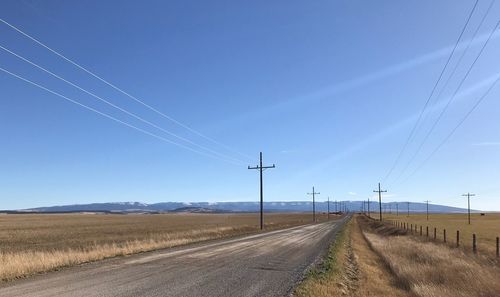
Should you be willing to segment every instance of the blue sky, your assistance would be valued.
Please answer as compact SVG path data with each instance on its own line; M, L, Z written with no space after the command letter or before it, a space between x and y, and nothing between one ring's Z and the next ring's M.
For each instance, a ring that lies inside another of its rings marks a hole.
M310 199L306 194L313 185L321 192L320 199L359 200L369 198L380 180L388 191L384 201L430 201L440 204L466 207L466 199L460 195L468 191L476 193L472 207L486 210L499 210L500 127L498 120L500 87L494 88L455 133L421 169L410 175L458 123L499 75L499 34L494 34L439 123L407 170L398 178L500 18L500 5L493 6L442 95L433 97L417 132L389 177L384 180L405 142L462 29L475 1L339 1L89 1L1 1L0 18L15 26L149 105L197 131L225 145L216 144L170 121L82 71L0 22L0 45L128 111L162 128L218 153L238 160L237 164L193 152L150 136L106 118L0 71L0 134L2 138L0 149L0 195L3 209L24 208L46 205L119 201L139 201L149 203L165 201L249 201L258 199L258 173L245 167L257 164L259 151L263 151L265 164L275 163L277 168L265 172L265 197L266 201ZM1 49L0 67L77 101L163 138L177 141L163 131L148 125L39 70ZM480 0L437 92L441 89L491 2Z

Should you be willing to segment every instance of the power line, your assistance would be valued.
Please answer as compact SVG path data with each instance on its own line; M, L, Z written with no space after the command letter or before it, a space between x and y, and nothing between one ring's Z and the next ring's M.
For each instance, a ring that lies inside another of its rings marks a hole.
M88 106L70 98L59 93L49 89L41 85L5 69L0 66L0 70L16 78L39 88L79 106L96 113L102 116L112 120L128 127L158 139L169 143L196 153L202 155L220 160L220 158L214 156L206 153L202 151L197 150L174 141L168 139L145 130L128 123L98 110ZM225 158L221 160L226 161Z
M420 122L422 117L425 112L434 93L438 85L441 80L446 69L452 57L455 52L464 33L475 10L477 6L479 0L476 0L474 5L468 16L467 20L461 31L461 32L447 60L440 74L433 87L431 92L426 101L419 115L415 124L411 130L409 135L404 144L395 161L383 180L384 181L390 176L397 165L403 154L410 142Z
M497 85L500 80L500 75L491 85L488 89L478 100L451 131L443 140L428 156L424 161L420 163L420 164L401 184L405 182L410 178L424 166L433 156L454 134L473 112L482 102L496 85Z
M396 179L396 181L405 173L409 165L410 165L421 150L428 139L436 127L451 104L454 100L459 91L468 77L471 71L482 54L488 43L493 35L496 31L500 23L498 21L494 29L490 33L487 40L483 45L477 56L469 67L466 73L455 90L453 94L447 102L447 103L441 111L431 127L431 128L426 134L416 151L412 156L403 169L400 174Z
M205 150L209 152L222 158L226 158L234 162L241 163L240 165L244 162L242 161L223 154L217 152L209 148L205 147L165 129L141 117L136 114L125 109L85 89L73 82L69 81L47 69L22 56L0 45L0 49L1 49L16 57L29 64L41 70L62 81L87 94L105 103L114 108L119 110L136 119L151 126L164 132L178 139L186 142L201 149Z
M480 21L466 46L456 63L453 69L442 87L436 98L436 102L439 100L449 84L451 80L454 76L460 65L464 57L467 53L476 38L477 35L485 20L489 14L496 0L492 0L489 5L486 11ZM429 113L428 112L423 120L424 123Z
M455 66L441 89L438 95L436 100L440 100L439 99L451 80L455 73L461 63L461 62L471 46L484 22L486 18L489 14L496 0L492 0L485 13L484 13L482 18L475 30L466 47L462 52L458 60L455 64Z
M72 82L67 80L45 68L0 45L0 49L5 51L41 70L64 82L93 97L123 112L130 116L164 132L178 139L189 143L192 145L210 152L222 158L226 158L238 162L242 162L241 160L235 159L229 156L219 153L204 146L198 144L190 140L178 135L163 128L125 109L120 107L101 97L87 90Z
M187 130L205 139L221 146L228 150L232 151L245 157L251 160L251 157L245 154L241 153L222 143L192 128L155 108L120 88L89 70L83 66L65 56L37 39L1 18L0 17L0 21L9 27L53 53L76 67L90 75L114 89L147 108L165 118Z

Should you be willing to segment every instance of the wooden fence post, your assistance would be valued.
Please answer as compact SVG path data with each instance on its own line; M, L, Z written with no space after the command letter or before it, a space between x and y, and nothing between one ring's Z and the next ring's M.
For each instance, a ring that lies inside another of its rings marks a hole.
M422 226L420 226L420 236L422 236Z
M472 245L473 249L473 253L477 253L476 238L476 234L473 234L473 240Z
M499 237L496 237L496 256L497 258L500 257L500 242Z
M460 235L459 230L457 230L456 233L456 247L459 247L459 243L460 239L459 241Z
M410 224L410 228L412 234L413 232L413 224Z
M443 239L446 244L446 229L443 229Z
M429 228L430 227L426 226L426 237L429 237Z
M434 240L436 240L436 235L437 231L435 227L434 229Z

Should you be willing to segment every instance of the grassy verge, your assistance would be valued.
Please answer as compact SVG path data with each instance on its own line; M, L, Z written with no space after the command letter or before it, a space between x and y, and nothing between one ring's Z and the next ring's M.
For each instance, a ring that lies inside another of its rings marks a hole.
M458 296L500 296L500 267L493 262L481 257L476 257L465 254L461 249L454 249L447 246L422 240L412 236L407 236L404 231L399 230L391 225L374 221L362 217L358 220L363 229L363 233L370 246L384 261L386 265L397 278L399 285L406 288L412 295L424 297L439 296L445 297Z
M335 240L330 247L327 255L318 267L313 269L309 272L304 280L299 286L294 293L294 296L299 297L320 296L341 296L340 294L345 293L349 290L349 286L345 281L346 270L349 268L345 264L347 259L351 256L350 249L350 235L352 223L352 220L346 224L338 234Z
M309 274L305 280L296 291L295 296L300 297L317 297L358 296L362 297L367 296L406 297L410 296L409 292L399 286L396 278L387 267L383 259L372 250L364 237L356 216L345 227L330 248L328 256L320 267Z

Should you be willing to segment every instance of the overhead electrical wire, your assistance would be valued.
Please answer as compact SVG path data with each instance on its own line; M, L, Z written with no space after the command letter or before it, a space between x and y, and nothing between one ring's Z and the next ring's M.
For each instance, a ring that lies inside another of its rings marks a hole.
M383 179L385 182L392 173L396 167L400 160L404 152L408 146L421 120L423 115L427 109L429 103L435 92L437 87L441 80L446 69L449 64L451 59L455 52L466 29L475 10L479 1L480 0L476 0L473 7L468 16L466 22L463 27L455 44L444 66L441 71L439 76L434 85L430 94L426 100L425 104L420 112L418 117L406 140L395 161Z
M114 84L105 79L91 71L86 68L78 63L55 50L50 47L34 37L8 22L1 18L0 17L0 21L17 32L24 36L58 56L69 63L90 75L112 88L121 93L159 115L168 120L198 136L203 138L228 150L238 154L250 160L253 158L230 147L200 132L177 120L161 111L146 103L142 100L120 88Z
M171 136L188 143L199 148L207 151L222 158L226 158L230 160L244 164L244 162L240 160L231 157L217 152L209 148L205 147L165 129L119 106L85 89L73 82L69 81L47 69L20 55L0 45L0 49L1 49L31 65L66 83L91 96L136 119L168 134Z
M447 88L451 80L454 76L460 65L464 57L467 53L473 43L476 43L480 40L476 40L476 37L485 20L489 14L496 0L491 0L489 5L487 9L476 28L465 48L459 58L455 64L454 68L448 76L448 77L437 96L435 102L439 101L442 95ZM425 118L424 116L423 122L425 122L429 114L430 113L426 113Z
M438 100L446 89L449 83L456 72L461 63L461 62L476 38L477 35L485 20L489 14L496 0L491 0L491 1L488 7L481 20L477 26L472 36L469 40L466 47L462 52L451 73L444 84L439 93L436 100Z
M37 83L25 78L6 69L0 67L0 71L10 75L18 79L30 84L68 101L81 107L96 113L104 117L126 126L140 132L166 142L190 151L201 155L220 160L227 162L229 162L228 160L220 158L202 151L194 149L190 147L185 145L150 132L107 114L96 109L81 103L57 92L47 88Z
M464 83L468 77L471 71L482 54L488 43L500 24L498 21L496 25L490 33L486 41L479 52L476 56L474 60L469 67L466 73L455 90L453 94L447 102L447 103L441 111L437 118L433 123L430 130L426 134L424 138L410 160L406 164L404 168L396 179L395 181L396 183L399 179L406 171L409 166L414 160L423 147L426 142L436 127L451 104L460 90Z
M407 176L407 177L401 184L405 182L420 170L439 150L442 146L446 144L449 140L462 125L474 111L484 100L488 96L491 91L500 81L500 74L497 78L490 86L487 90L476 102L462 118L458 123L435 149L419 164L411 174Z

